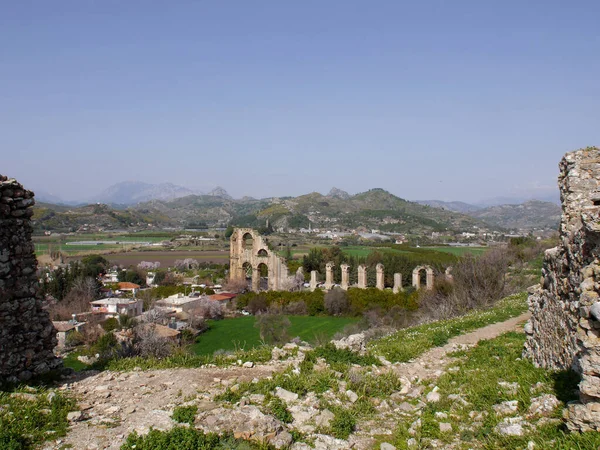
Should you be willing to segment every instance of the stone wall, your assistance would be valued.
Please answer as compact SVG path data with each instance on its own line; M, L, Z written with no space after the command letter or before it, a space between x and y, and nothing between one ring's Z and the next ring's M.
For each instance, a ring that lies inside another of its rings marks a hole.
M0 175L0 382L7 381L27 380L34 376L59 367L62 362L53 355L53 349L57 344L56 333L48 314L42 307L42 300L36 275L37 263L31 238L32 230L30 219L33 213L31 207L34 203L33 192L26 190L13 179Z
M582 380L579 386L581 403L570 405L566 413L567 423L571 430L600 430L600 242L600 148L587 148L566 154L560 163L559 185L563 212L560 227L560 244L546 252L543 266L541 284L530 289L529 302L532 317L525 327L527 338L524 353L538 366L555 369L573 369L581 374Z

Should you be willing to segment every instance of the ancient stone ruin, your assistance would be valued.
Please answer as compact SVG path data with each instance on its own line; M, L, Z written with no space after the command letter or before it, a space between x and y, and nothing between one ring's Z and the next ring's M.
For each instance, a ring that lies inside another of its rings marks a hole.
M62 361L54 356L53 349L57 345L56 333L48 314L42 307L42 299L36 274L37 263L31 238L32 228L30 221L33 212L30 208L34 203L33 192L24 189L16 180L0 175L0 382L7 381L27 380L36 375L45 373L60 366Z
M587 148L566 154L560 163L559 184L563 211L560 227L560 245L545 252L541 283L530 290L529 303L532 317L525 327L527 338L523 355L532 359L537 366L555 369L575 369L582 377L579 385L580 403L570 405L565 413L568 427L572 430L586 431L591 430L600 431L600 225L600 148Z
M266 290L279 290L283 289L285 283L289 278L288 270L285 260L269 249L267 243L257 231L249 228L235 228L230 240L230 276L232 280L245 280L248 275L252 279L252 289L254 292L261 290L260 282L262 278L267 278L267 283Z
M248 228L235 228L230 239L230 279L238 281L244 281L250 277L252 291L257 292L263 290L287 290L291 281L285 260L269 249L267 241L255 230ZM426 289L433 289L434 283L434 269L426 264L414 269L412 276L412 284L415 289L421 289L421 273L426 272ZM326 290L331 290L336 286L333 271L335 264L329 261L326 265L325 281L322 287ZM357 269L358 281L355 287L365 290L368 286L367 266L359 265ZM376 288L380 290L385 289L385 274L383 264L376 264ZM349 283L349 265L341 264L341 282L339 286L342 290L347 290L351 287ZM401 273L394 273L394 281L393 292L397 293L403 291ZM310 274L310 288L313 292L318 286L318 272L313 270ZM446 271L446 278L451 281L450 266Z

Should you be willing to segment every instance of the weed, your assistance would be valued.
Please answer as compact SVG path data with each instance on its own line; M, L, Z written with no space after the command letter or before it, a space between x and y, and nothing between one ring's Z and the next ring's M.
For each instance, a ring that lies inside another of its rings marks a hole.
M191 425L194 423L195 417L197 413L198 409L196 405L192 405L190 406L181 406L175 407L172 416L173 420L179 423L187 423Z

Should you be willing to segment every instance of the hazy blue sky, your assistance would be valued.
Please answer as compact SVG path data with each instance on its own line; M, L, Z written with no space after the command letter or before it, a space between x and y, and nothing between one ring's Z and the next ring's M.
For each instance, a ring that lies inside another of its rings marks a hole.
M333 185L353 193L379 186L407 199L430 198L474 201L493 196L543 196L556 189L557 163L566 151L600 143L600 4L597 0L439 1L220 1L0 0L0 172L70 200L91 195L119 181L169 182L207 190L219 184L235 196L297 195L311 191L327 192Z

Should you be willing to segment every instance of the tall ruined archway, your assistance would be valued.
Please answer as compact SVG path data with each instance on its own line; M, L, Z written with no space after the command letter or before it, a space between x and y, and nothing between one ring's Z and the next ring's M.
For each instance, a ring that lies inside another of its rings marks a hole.
M280 257L269 248L267 240L261 236L257 231L249 228L235 228L230 240L230 278L233 280L246 280L248 273L248 264L251 268L252 291L265 290L279 290L285 284L282 282L288 278L288 269L284 259ZM263 277L259 270L259 265L264 275Z

